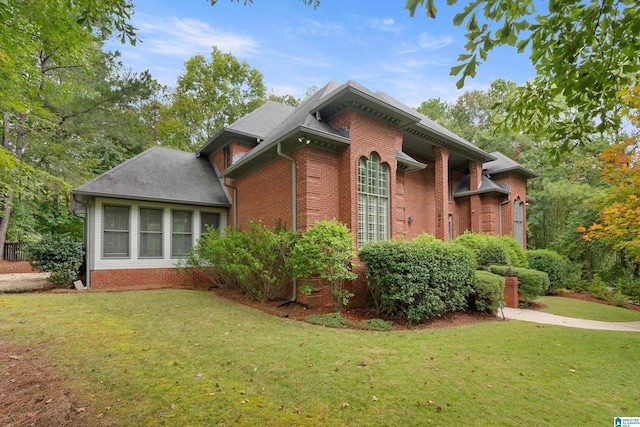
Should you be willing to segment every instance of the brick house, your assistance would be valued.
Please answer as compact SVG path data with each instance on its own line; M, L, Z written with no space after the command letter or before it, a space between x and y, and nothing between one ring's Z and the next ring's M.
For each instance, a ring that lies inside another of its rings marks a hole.
M497 235L512 235L526 248L526 181L538 175L497 152L487 153L386 94L372 91L353 81L341 84L332 80L296 108L270 101L219 132L194 154L157 147L152 148L74 190L75 209L86 213L87 278L93 288L115 283L176 282L180 280L173 267L209 225L216 227L260 221L266 224L279 223L303 231L321 219L337 218L353 231L356 245L381 239L412 238L426 232L446 241L468 230Z

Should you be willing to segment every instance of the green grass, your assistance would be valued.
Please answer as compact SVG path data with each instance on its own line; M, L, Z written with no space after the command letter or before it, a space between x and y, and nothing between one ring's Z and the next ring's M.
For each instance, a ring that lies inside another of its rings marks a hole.
M104 412L104 424L120 426L165 425L169 426L230 425L262 426L375 425L445 425L506 426L611 425L614 416L637 416L640 411L640 367L637 356L640 334L567 328L514 321L484 323L448 329L383 332L326 328L273 316L221 300L209 292L168 290L139 292L0 295L0 342L29 347L39 356L44 356L77 394L91 417Z
M540 311L563 316L601 321L622 322L640 321L640 311L635 311L613 306L563 297L547 296L538 299L534 302L543 304L548 306Z

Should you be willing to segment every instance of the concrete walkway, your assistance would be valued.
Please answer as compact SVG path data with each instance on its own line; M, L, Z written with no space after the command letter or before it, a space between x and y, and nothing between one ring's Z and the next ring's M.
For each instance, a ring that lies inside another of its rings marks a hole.
M576 328L602 330L636 332L640 332L640 321L630 322L608 322L582 319L566 317L542 312L533 310L519 309L504 307L503 310L505 318L512 320L519 320L543 324L563 326ZM499 308L497 315L502 319L502 314Z

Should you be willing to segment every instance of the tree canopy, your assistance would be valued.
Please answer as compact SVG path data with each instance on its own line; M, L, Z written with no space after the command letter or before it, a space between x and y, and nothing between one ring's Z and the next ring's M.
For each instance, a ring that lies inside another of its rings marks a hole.
M605 0L597 2L577 2L549 1L546 11L535 0L475 0L467 3L453 19L454 26L465 26L467 42L464 53L460 54L457 65L451 69L451 75L459 75L458 88L462 87L467 77L475 77L477 66L486 60L491 50L501 46L509 46L521 53L527 51L537 74L535 79L526 83L510 104L502 126L523 130L530 134L546 133L555 144L554 148L557 153L585 143L598 133L617 132L622 124L622 109L619 102L618 92L632 87L640 70L640 6L634 0ZM406 7L413 17L418 7L425 7L428 17L435 18L437 13L435 0L407 0ZM458 0L447 0L447 5L454 5Z

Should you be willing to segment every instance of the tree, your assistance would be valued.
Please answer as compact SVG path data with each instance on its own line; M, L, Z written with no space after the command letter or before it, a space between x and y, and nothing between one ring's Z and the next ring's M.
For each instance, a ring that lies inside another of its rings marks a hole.
M605 190L604 194L597 204L600 208L600 219L590 226L584 236L586 240L601 239L623 253L629 260L640 265L640 141L633 139L628 139L603 150L601 157L605 165L603 175L604 179L613 185Z
M217 47L213 47L209 61L202 55L196 55L185 62L185 70L178 78L177 86L171 97L171 103L161 110L159 129L160 139L163 145L185 150L194 150L203 144L212 136L226 125L235 121L264 103L266 96L266 89L263 83L263 75L257 70L252 68L245 62L239 62L232 54L221 52Z
M557 154L586 143L597 133L618 132L622 123L622 111L617 92L632 87L640 70L640 63L637 52L640 41L640 5L632 0L605 0L598 2L571 2L549 1L548 11L537 10L535 0L478 0L467 3L453 19L454 26L466 26L466 52L458 57L459 64L451 68L451 75L460 75L457 86L462 87L467 77L475 77L477 66L486 60L490 51L500 46L509 46L521 53L530 50L530 59L536 70L537 77L523 86L508 107L509 114L505 118L502 127L522 130L530 134L546 133L554 143L553 153ZM427 16L435 18L437 11L434 0L407 0L406 7L413 17L419 6L426 8ZM455 4L457 0L448 0L447 5Z

